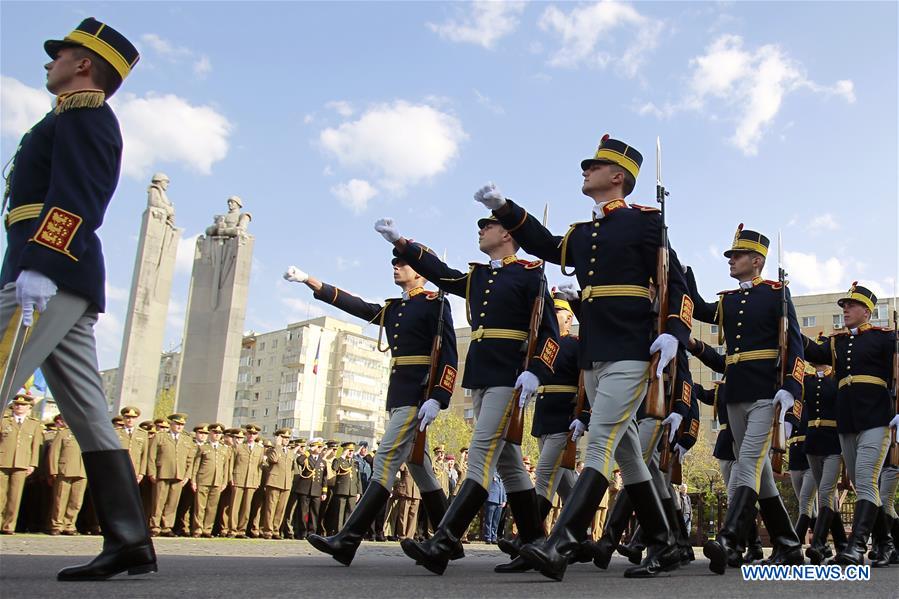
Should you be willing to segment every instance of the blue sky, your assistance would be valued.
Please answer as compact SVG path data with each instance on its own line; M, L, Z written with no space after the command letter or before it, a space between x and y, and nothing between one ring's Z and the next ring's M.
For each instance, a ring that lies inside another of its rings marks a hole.
M854 278L891 295L897 266L897 4L893 2L581 3L247 3L51 3L3 1L0 5L0 54L3 162L11 157L21 134L49 108L51 99L45 90L43 40L64 35L88 15L109 23L138 44L143 59L113 101L126 141L123 175L101 232L106 254L110 306L97 327L101 369L117 365L140 219L151 174L161 170L171 177L169 193L185 236L172 293L166 348L180 343L194 240L233 193L243 198L256 241L246 330L266 331L330 311L304 287L283 283L281 273L292 263L316 276L373 299L395 295L389 271L389 247L371 228L377 217L394 216L402 233L443 251L457 268L484 257L477 251L475 220L484 213L471 194L488 180L537 214L549 203L549 225L561 234L570 222L589 218L590 200L580 194L580 165L606 131L642 150L646 161L631 202L654 204L654 141L662 136L671 242L685 263L693 264L705 294L732 286L722 254L739 222L775 238L782 229L794 294L845 290ZM550 284L564 281L557 269L550 268ZM457 301L456 323L465 322Z

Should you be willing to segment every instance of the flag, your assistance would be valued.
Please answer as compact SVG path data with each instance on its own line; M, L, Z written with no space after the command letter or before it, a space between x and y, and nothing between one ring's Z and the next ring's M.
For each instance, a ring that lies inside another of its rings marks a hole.
M47 392L47 384L43 374L41 370L37 369L33 375L33 387L43 392Z
M318 369L320 352L321 344L321 334L318 341L317 348L313 363L313 367L312 371L314 375L317 375Z

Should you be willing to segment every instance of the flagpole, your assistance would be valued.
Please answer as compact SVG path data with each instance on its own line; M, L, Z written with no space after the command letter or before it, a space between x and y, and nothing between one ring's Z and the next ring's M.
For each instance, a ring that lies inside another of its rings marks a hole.
M310 418L310 430L308 439L310 443L315 435L315 424L316 414L315 409L317 397L318 381L318 376L317 371L321 345L324 330L323 327L320 331L316 353L313 363L313 374L314 378L313 389L313 394Z

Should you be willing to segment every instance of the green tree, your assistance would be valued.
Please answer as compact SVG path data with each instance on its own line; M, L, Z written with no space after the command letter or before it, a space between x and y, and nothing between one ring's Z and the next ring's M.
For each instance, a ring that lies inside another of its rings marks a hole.
M432 422L428 429L428 446L432 448L440 444L445 444L448 454L455 454L462 447L468 446L472 433L472 429L461 416L448 410L442 410L438 417Z
M160 418L164 418L173 413L174 409L175 390L171 388L166 388L159 392L156 399L154 407L153 416L154 419Z
M694 446L688 453L682 468L683 480L688 486L688 492L699 492L703 494L704 501L710 505L715 503L717 492L727 492L717 459L713 455L713 444L706 437L704 431L700 428L700 435Z

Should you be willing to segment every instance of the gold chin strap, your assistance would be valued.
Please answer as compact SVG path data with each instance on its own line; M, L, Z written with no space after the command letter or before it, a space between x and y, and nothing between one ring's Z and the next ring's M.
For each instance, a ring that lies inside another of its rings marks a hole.
M378 351L385 353L391 349L388 342L388 346L382 349L381 344L381 340L383 335L384 327L384 323L386 315L387 308L390 302L388 299L385 303L380 312L379 327L377 346Z
M564 236L561 243L561 254L560 265L561 271L564 276L575 276L575 269L568 272L566 270L566 260L568 240L571 234L575 229L576 225L572 224Z

